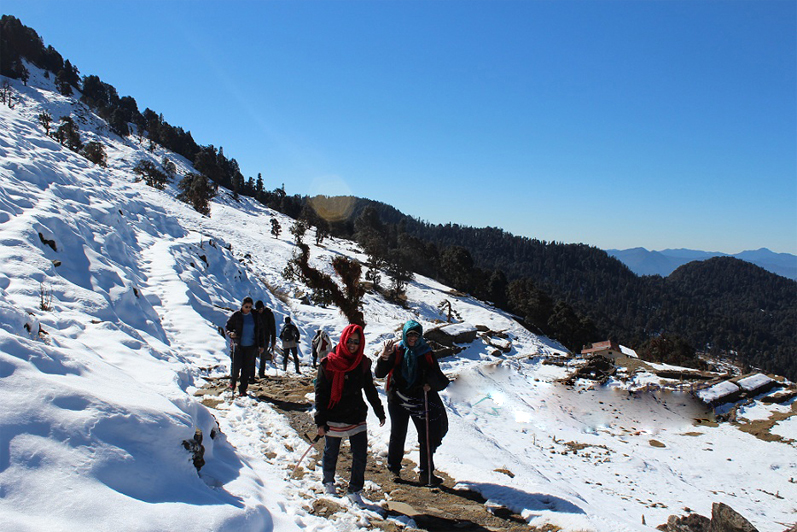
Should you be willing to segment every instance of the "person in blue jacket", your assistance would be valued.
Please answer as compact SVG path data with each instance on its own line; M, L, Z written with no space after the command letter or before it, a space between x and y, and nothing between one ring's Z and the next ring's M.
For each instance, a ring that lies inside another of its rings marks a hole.
M233 313L226 323L226 330L233 343L232 352L232 364L230 388L234 391L237 382L239 386L239 395L245 395L248 387L250 375L249 374L250 368L254 369L254 360L258 353L262 353L264 346L264 336L261 331L262 321L252 312L253 302L252 297L245 297L242 303L241 309Z

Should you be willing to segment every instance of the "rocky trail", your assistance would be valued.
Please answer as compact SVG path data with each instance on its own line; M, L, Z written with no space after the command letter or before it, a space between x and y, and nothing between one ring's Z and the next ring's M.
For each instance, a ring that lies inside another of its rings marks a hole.
M490 531L556 532L557 527L531 528L522 517L504 508L487 508L485 499L478 493L464 489L455 489L456 480L441 472L436 472L444 481L442 485L434 487L423 486L418 483L414 463L405 457L401 481L394 481L386 466L385 458L369 452L364 497L380 506L383 519L372 519L369 524L370 529L394 532L403 528L387 517L405 516L412 519L419 529L430 532L459 531L471 532ZM260 380L248 387L248 395L255 400L267 402L286 417L295 431L306 439L317 434L310 412L313 404L306 398L313 390L313 377L289 373ZM322 495L320 482L317 490L319 497L307 503L312 514L334 519L335 513L347 511L345 506L336 502L336 497ZM225 400L220 396L227 390L228 378L210 379L210 384L197 392L206 406L213 408ZM320 462L324 439L314 445L318 452L309 454L297 471L297 477L322 466ZM337 471L346 480L351 464L351 457L348 445L344 442L338 462ZM377 485L380 489L375 491L368 481ZM414 434L411 428L408 443ZM292 469L294 464L287 466Z

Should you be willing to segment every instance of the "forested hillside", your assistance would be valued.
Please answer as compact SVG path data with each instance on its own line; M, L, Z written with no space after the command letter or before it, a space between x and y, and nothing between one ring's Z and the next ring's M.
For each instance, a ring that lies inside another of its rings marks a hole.
M219 187L229 188L235 196L246 195L318 229L317 239L327 234L358 240L368 254L371 263L390 273L390 294L400 301L403 283L414 272L427 275L514 313L529 329L555 338L572 350L579 350L584 344L610 338L645 352L647 343L660 336L686 340L696 349L731 358L797 379L797 283L737 259L718 258L681 267L668 277L639 277L603 250L582 244L565 244L515 236L497 228L473 228L454 224L433 225L405 215L389 205L359 198L311 198L286 194L284 185L267 191L262 175L244 178L235 159L226 156L222 148L198 145L187 131L169 124L162 115L150 109L139 111L134 97L120 97L115 88L93 75L79 76L79 69L50 46L46 47L37 33L12 16L4 15L0 21L0 74L27 82L29 74L23 59L53 74L58 90L66 96L80 90L80 100L107 120L113 132L121 136L134 136L154 149L156 143L187 158L199 174L186 175L178 186L198 206ZM101 163L103 158L101 145L96 153L68 139L79 136L70 117L62 117L56 136L66 145ZM135 169L148 181L158 184L172 172L166 160L161 167ZM60 117L39 116L40 122L47 128ZM346 215L332 218L324 213L333 211ZM382 280L371 278L377 290Z
M472 228L454 224L434 225L402 215L392 207L361 199L356 210L361 217L370 207L386 220L384 232L402 234L404 242L414 238L424 243L424 267L427 274L435 274L459 287L491 300L527 318L526 322L551 332L566 307L573 309L578 317L571 319L571 327L560 328L560 339L571 348L585 335L594 334L593 339L611 337L636 348L642 347L652 338L664 334L685 338L698 350L736 359L742 362L795 378L797 369L797 283L735 258L719 257L682 266L666 278L655 276L638 277L623 264L600 249L582 244L564 244L514 236L496 228ZM531 283L539 293L524 296L515 293ZM506 280L504 295L492 281L502 273ZM451 267L467 270L470 264L469 274L448 271ZM457 255L465 258L458 261L444 260ZM525 305L519 304L518 297L525 298ZM576 321L580 328L572 329Z

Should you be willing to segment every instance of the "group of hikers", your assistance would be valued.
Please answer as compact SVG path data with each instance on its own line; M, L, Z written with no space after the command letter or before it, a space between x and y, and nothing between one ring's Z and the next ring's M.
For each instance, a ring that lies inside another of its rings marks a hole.
M268 361L275 357L276 349L276 324L273 312L259 299L255 304L251 297L245 297L239 310L234 312L227 321L225 329L231 341L231 379L229 387L234 393L237 383L239 395L246 395L248 385L256 382L256 364L259 358L259 378L264 380ZM301 374L299 361L298 346L300 339L299 329L292 322L290 317L285 317L284 324L279 334L283 356L283 370L287 371L288 358L293 355L296 374Z
M341 333L339 343L334 347L325 331L318 331L313 340L313 366L318 368L315 383L315 422L318 438L325 437L322 464L324 493L336 495L335 474L342 438L349 438L352 460L347 496L354 503L361 504L367 458L367 407L363 394L370 404L382 427L386 421L386 415L374 382L374 378L386 378L387 410L390 417L390 434L388 448L387 467L395 481L401 480L405 444L410 420L416 429L419 446L419 483L428 486L439 485L443 481L434 474L434 454L448 430L448 418L439 394L450 382L441 369L430 347L424 339L422 325L413 319L403 325L401 340L393 339L384 342L373 372L371 359L365 355L365 339L362 326L354 324L347 325ZM246 297L241 308L228 319L226 329L234 341L231 389L240 380L241 394L245 394L250 375L254 375L254 361L257 353L261 354L260 377L264 378L265 358L269 338L272 352L276 343L273 314L258 301L254 306L257 316L252 315L252 299ZM300 333L287 316L280 337L283 343L283 368L287 369L288 349L293 349L296 372L300 373L297 353ZM290 334L283 335L289 326L296 330ZM263 332L268 326L270 315L271 331Z

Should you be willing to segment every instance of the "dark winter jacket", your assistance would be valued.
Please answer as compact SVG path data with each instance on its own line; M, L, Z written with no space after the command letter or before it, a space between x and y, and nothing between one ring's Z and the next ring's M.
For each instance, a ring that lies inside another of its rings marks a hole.
M259 316L262 322L262 333L264 336L264 346L270 346L276 342L276 327L274 314L269 308L265 308L262 314L256 312Z
M371 369L371 362L367 357L363 357L361 362L357 368L345 374L342 396L339 402L332 407L328 409L332 386L332 377L326 370L328 359L324 359L319 363L317 376L315 384L315 399L316 407L315 420L316 426L328 429L327 423L331 421L340 423L355 424L364 422L367 417L367 406L363 398L363 390L378 419L385 420L385 412L374 384Z
M401 365L406 350L401 344L397 344L387 360L378 357L374 375L378 378L388 377L386 384L388 399L391 403L397 401L396 391L400 390L405 396L415 398L423 398L423 385L428 384L433 392L438 392L446 388L450 382L441 369L434 354L430 351L418 358L418 377L412 385L408 384L402 376Z
M295 347L298 345L300 338L300 333L298 328L295 324L291 322L284 325L279 335L280 340L281 339L283 344L283 348L290 348ZM292 334L293 338L289 339Z
M235 345L240 345L243 329L244 317L243 312L239 310L234 312L227 322L226 327L227 332L234 332L235 336L234 340ZM262 331L263 325L263 320L254 312L249 312L254 316L255 330L255 338L256 346L260 348L265 347L264 339L265 337Z

